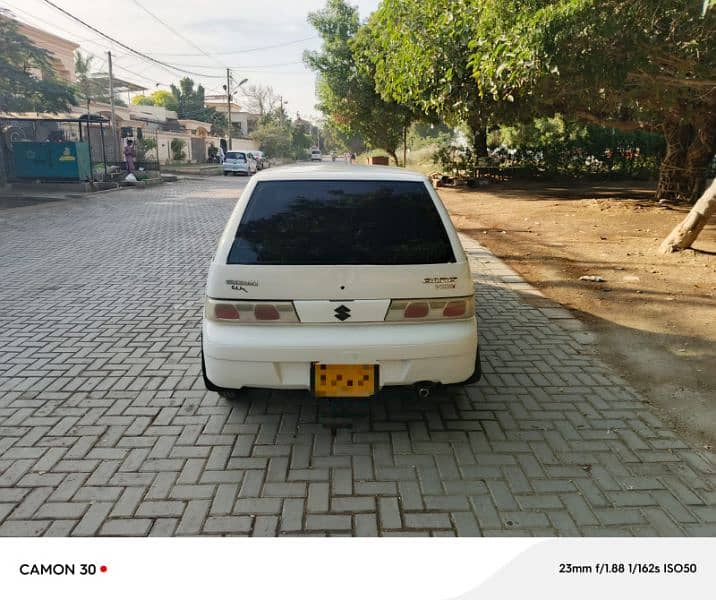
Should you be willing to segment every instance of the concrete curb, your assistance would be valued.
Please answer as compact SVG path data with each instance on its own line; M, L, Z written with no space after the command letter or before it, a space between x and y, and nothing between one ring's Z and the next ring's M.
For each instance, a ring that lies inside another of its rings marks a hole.
M460 240L470 261L473 273L480 271L481 278L489 279L491 283L500 287L507 288L517 293L524 302L536 308L550 321L556 324L570 335L576 342L588 346L595 345L597 337L588 329L585 324L560 304L548 298L540 291L525 280L503 261L474 239L464 234L459 234ZM480 265L489 266L488 272L480 269Z

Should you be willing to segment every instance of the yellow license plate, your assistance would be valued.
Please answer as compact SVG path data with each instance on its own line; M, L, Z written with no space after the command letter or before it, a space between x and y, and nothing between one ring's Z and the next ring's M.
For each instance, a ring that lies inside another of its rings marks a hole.
M313 363L312 376L313 392L316 397L369 397L375 395L378 369L378 365L334 364Z

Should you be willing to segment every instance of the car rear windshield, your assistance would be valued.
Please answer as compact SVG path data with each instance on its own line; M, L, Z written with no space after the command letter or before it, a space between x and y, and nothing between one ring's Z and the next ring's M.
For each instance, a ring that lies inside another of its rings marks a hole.
M455 257L444 225L426 186L421 182L395 181L347 181L302 180L298 181L270 181L257 183L244 212L228 257L228 264L275 265L340 265L353 264L368 265L433 264L455 262Z
M246 158L245 154L242 152L227 152L226 154L226 158L231 159L236 159L245 160Z

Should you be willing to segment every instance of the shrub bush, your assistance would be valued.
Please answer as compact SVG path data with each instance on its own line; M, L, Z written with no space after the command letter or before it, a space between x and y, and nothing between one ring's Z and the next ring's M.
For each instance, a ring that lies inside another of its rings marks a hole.
M184 140L173 138L170 143L170 147L173 161L182 161L186 159L186 153L184 152L184 148L186 144Z

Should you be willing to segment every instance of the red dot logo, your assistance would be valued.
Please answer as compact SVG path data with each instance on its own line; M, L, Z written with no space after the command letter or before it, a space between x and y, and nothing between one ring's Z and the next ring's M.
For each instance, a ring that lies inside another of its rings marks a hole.
M101 566L100 567L100 572L104 573L107 572L107 566L103 565Z

